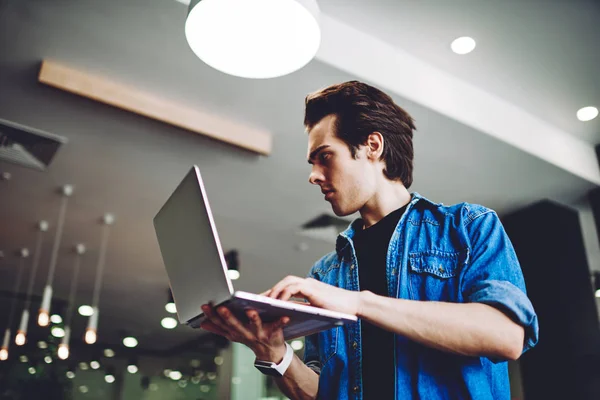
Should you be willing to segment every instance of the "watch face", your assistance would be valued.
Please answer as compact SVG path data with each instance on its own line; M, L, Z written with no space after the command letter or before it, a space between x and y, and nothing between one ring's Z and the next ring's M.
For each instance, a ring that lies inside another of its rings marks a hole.
M283 376L279 371L273 368L267 366L263 366L255 364L255 367L261 372L266 375L272 376L279 377Z

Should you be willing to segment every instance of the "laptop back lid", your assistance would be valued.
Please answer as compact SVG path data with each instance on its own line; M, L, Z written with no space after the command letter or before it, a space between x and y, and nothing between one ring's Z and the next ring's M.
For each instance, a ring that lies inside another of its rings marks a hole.
M227 273L227 267L200 172L198 166L193 166L189 172L154 218L154 225L160 249L177 309L178 318L181 323L186 323L202 314L201 305L211 302L218 304L230 298L233 293L233 287Z

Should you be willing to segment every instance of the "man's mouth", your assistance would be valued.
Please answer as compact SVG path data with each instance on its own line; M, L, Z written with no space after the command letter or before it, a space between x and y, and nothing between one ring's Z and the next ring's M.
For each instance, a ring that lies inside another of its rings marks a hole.
M332 190L322 190L322 192L325 196L325 200L327 200L331 199L334 195L335 192Z

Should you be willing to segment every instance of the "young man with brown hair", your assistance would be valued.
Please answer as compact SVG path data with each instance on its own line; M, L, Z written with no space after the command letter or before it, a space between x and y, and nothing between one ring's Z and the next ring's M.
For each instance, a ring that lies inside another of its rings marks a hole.
M308 278L287 277L265 293L271 297L286 300L293 296L306 298L312 305L359 316L359 322L315 334L306 338L305 361L291 355L281 333L287 319L264 325L255 311L248 311L249 324L242 324L224 307L215 310L205 304L202 308L209 318L203 328L245 344L255 352L257 359L278 364L274 375L281 390L292 399L510 399L507 360L514 360L537 343L539 329L536 315L526 293L523 278L515 252L495 212L482 206L465 203L449 206L436 203L408 190L412 183L414 120L386 94L364 83L351 81L326 88L306 97L305 125L308 132L308 161L312 166L309 181L320 188L336 215L343 216L359 212L360 216L338 238L335 250L318 261L311 270Z

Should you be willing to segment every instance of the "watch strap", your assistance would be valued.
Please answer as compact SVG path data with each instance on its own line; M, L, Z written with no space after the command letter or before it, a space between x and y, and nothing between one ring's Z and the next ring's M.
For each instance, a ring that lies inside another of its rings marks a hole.
M286 348L286 352L281 362L277 364L273 362L257 360L256 359L254 364L256 368L264 374L274 376L283 376L289 367L293 359L294 351L290 345L286 342L285 344Z

